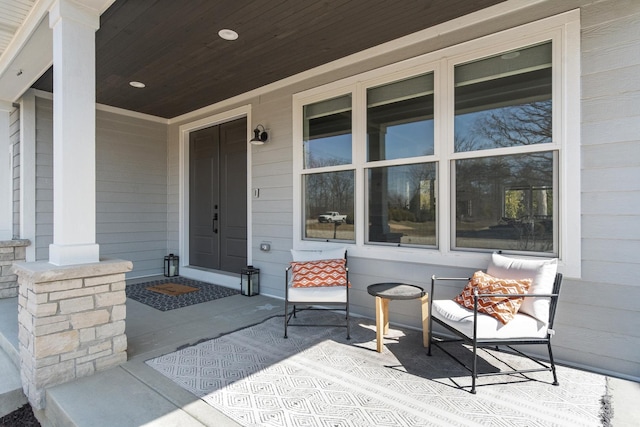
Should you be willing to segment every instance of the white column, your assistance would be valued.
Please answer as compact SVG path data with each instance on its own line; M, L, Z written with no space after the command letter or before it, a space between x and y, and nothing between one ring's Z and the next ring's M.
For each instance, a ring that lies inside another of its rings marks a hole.
M12 226L12 175L13 171L12 168L10 140L10 113L13 108L11 103L6 101L0 101L0 241L13 239Z
M95 32L99 27L99 14L69 0L58 0L49 11L50 25L53 31L54 98L53 124L54 132L53 155L54 177L53 205L54 215L53 243L49 250L49 262L56 265L66 265L99 262L99 247L96 243L95 138Z

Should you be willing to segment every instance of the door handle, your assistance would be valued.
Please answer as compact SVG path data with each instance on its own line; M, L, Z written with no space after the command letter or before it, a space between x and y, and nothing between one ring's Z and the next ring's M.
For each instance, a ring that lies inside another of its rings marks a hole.
M217 234L218 232L217 224L218 218L218 213L214 213L214 215L212 221L212 231Z

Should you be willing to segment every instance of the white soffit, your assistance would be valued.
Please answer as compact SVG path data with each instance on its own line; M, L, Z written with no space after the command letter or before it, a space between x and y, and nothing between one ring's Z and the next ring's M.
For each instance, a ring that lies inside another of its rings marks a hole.
M52 32L49 26L48 13L54 3L61 0L0 0L0 100L15 101L50 67L53 61L52 42ZM116 0L75 0L74 3L99 12L103 12Z
M25 45L32 39L38 45L44 44L43 50L48 49L51 53L51 41L47 42L42 36L41 24L49 6L35 0L0 0L0 99L13 102L42 73L43 67L40 65L37 76L33 69L38 60L39 55L30 60L24 55L28 53ZM28 86L24 83L30 79Z
M0 56L4 52L11 41L31 10L34 4L34 0L0 0Z

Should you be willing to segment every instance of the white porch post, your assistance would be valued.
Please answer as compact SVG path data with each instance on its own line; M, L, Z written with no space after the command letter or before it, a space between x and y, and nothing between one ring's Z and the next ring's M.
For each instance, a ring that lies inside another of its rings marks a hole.
M12 229L12 176L10 142L10 113L12 109L11 103L6 101L0 101L0 241L11 240L13 236Z
M54 219L53 242L49 249L49 262L55 265L66 265L99 262L99 247L96 243L95 142L95 32L99 27L99 13L83 7L69 0L58 0L49 12L50 26L53 31L54 96L53 123L54 135L53 142L53 203Z

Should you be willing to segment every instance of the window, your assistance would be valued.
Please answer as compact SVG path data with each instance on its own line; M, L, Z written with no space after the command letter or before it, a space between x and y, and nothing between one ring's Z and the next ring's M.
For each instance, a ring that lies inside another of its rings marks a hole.
M436 172L434 163L417 163L408 165L372 168L368 168L368 218L369 222L368 243L385 243L428 246L436 247L436 227L435 184Z
M554 228L557 217L553 201L557 186L554 177L557 173L556 151L546 151L553 141L552 122L552 42L541 44L510 51L455 66L454 71L455 98L454 139L454 151L470 158L455 160L453 166L455 173L455 231L454 248L481 249L539 253L557 255L557 237ZM506 153L519 153L525 147L527 154L513 154L494 156L484 154L488 149L504 149Z
M302 247L306 240L351 241L356 255L459 266L462 260L485 260L480 255L498 250L522 255L559 257L572 265L574 275L579 275L579 163L571 162L571 156L580 156L575 134L579 123L579 84L578 13L568 13L372 71L294 96L294 176L298 178L296 202L301 233L296 235ZM329 215L340 215L337 222L324 221Z
M434 155L434 77L432 72L407 79L390 83L367 89L367 181L368 243L382 243L429 246L436 247L435 198L434 192L436 179L435 162L423 162L426 157ZM389 166L374 166L392 160L397 160Z
M549 151L532 154L482 157L455 161L455 214L455 247L542 253L554 253L554 225L553 179L555 166L554 153Z
M303 166L306 172L304 176L304 237L313 239L354 241L354 171L352 167L344 171L345 165L350 166L352 162L352 118L351 95L347 95L303 106Z

